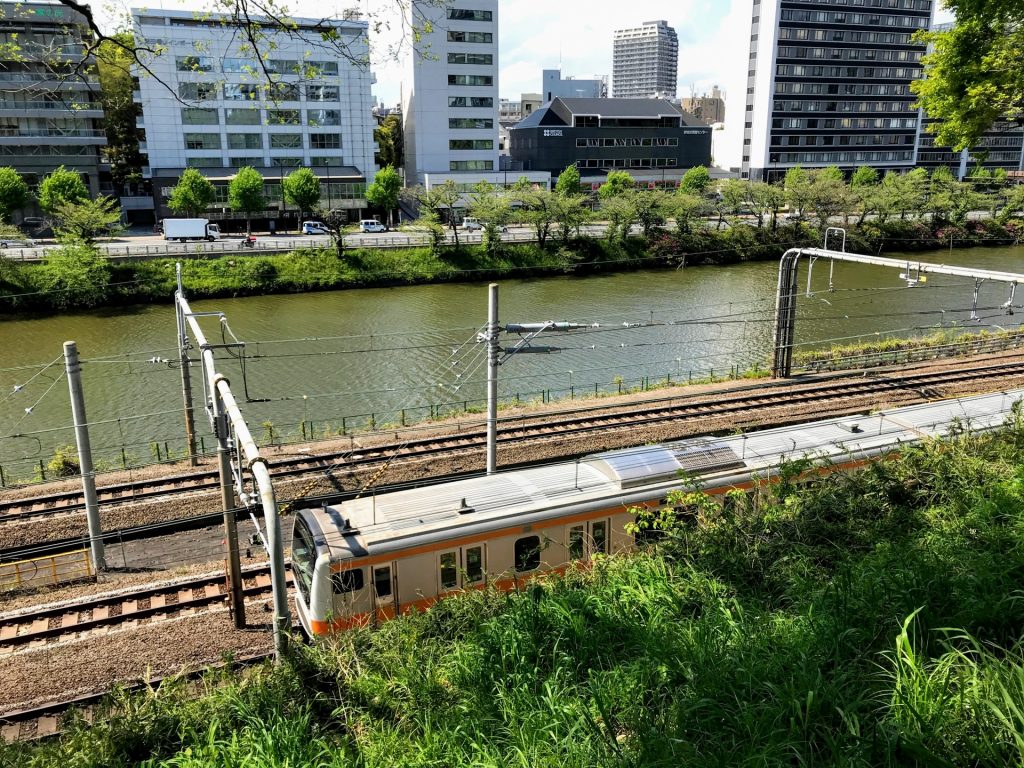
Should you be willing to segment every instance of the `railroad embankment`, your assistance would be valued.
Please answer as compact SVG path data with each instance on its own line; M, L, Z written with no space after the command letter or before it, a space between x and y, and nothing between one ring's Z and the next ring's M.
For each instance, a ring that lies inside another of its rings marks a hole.
M734 492L723 507L695 493L655 549L633 556L605 558L513 593L476 592L447 599L428 612L392 621L376 631L355 631L316 647L295 646L292 662L235 679L219 678L200 698L186 685L119 701L116 719L72 725L60 740L0 748L0 764L35 766L141 764L153 767L235 765L561 765L1015 765L1024 760L1024 656L1021 649L1024 498L1019 469L1024 457L1024 424L1018 414L1006 431L923 445L858 473L799 483L800 463L785 468L777 484L753 497Z
M593 237L548 238L545 245L503 243L492 249L481 246L397 249L356 249L339 256L334 249L302 250L279 256L226 257L188 260L184 264L184 284L193 299L446 282L470 282L571 273L580 274L641 269L724 264L777 259L787 247L821 245L822 233L807 223L759 227L734 221L732 226L719 230L710 225L685 232L655 229L650 236L611 240ZM102 306L118 306L167 301L175 290L174 259L109 264L96 250L77 246L56 250L41 264L21 264L0 259L0 312L52 313ZM872 253L918 251L985 245L1011 245L1019 242L1024 223L1015 219L1004 224L991 219L970 222L963 227L936 226L920 221L867 222L849 229L847 250Z

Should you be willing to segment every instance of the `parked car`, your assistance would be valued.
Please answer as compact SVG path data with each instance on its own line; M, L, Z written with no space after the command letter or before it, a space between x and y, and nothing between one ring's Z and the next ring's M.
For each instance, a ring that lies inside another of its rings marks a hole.
M306 221L302 223L302 230L303 234L308 235L329 234L329 230L324 223L317 221Z
M30 238L20 238L16 239L0 239L0 249L15 248L32 248L36 247L35 241Z
M469 231L482 230L485 224L478 219L473 217L465 217L462 223L463 228ZM508 227L503 225L498 228L503 233L508 231Z
M380 222L374 219L368 219L359 221L359 226L360 231L366 233L378 233L387 232L388 228Z

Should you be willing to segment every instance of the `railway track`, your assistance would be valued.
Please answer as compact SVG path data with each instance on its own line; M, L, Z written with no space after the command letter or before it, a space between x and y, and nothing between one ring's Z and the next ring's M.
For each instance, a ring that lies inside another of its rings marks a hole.
M925 373L887 373L853 378L845 375L807 383L763 385L711 395L673 396L619 408L598 405L572 411L520 416L503 420L498 440L503 445L539 440L571 437L593 432L674 422L697 418L716 418L776 407L808 406L885 393L909 390L928 400L936 395L935 387L1024 375L1024 360L1006 363L977 365L969 368ZM366 469L397 458L419 458L482 449L486 440L486 430L476 428L454 435L411 439L316 456L280 459L270 464L274 478L299 478L341 467L347 471ZM96 490L101 505L145 501L185 493L217 490L219 482L216 471L200 471L192 474L106 486ZM0 523L78 511L85 507L80 490L34 497L0 501Z
M91 599L30 608L20 612L0 615L0 658L26 650L36 650L47 645L81 637L85 634L107 632L120 626L135 625L146 620L162 620L191 611L226 602L229 596L225 576L221 573L154 585L149 585ZM248 597L269 594L271 590L270 570L269 565L243 570L243 593Z

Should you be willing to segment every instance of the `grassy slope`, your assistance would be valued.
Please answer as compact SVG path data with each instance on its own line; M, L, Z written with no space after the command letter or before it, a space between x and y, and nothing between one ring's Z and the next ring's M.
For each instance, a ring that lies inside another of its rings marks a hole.
M476 594L453 598L425 614L392 622L377 632L351 632L333 645L300 650L292 665L224 685L196 702L182 692L162 691L158 698L126 700L127 713L110 724L75 731L60 743L0 751L0 762L29 766L127 765L148 759L151 766L559 766L1015 765L1024 760L1024 658L1017 644L1024 622L1019 590L1024 570L1024 424L998 437L970 437L908 451L903 458L798 490L787 481L754 504L738 497L727 513L709 503L654 553L599 560L590 571L549 579L515 595Z

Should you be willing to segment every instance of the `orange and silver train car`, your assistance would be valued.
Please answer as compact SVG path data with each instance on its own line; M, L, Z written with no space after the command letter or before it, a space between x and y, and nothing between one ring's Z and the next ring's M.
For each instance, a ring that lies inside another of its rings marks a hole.
M292 560L298 616L307 635L318 636L354 626L373 625L410 610L422 609L451 593L490 585L506 590L540 573L560 570L577 560L634 549L638 544L626 530L631 506L658 506L672 489L697 487L716 495L735 488L746 489L768 478L786 460L808 457L820 462L825 471L849 469L908 444L946 434L955 423L980 431L1003 425L1014 402L1024 398L1024 389L998 394L963 398L722 438L688 440L595 454L575 461L523 469L361 498L334 505L300 510L294 518Z

